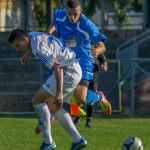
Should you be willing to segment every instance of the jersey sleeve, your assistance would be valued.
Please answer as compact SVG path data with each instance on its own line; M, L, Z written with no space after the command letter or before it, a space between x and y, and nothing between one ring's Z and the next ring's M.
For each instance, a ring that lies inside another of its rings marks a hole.
M55 11L54 9L53 18L53 22L55 26L57 23L57 19L56 19L60 14L60 10L56 9Z
M96 25L90 21L86 22L87 26L88 34L89 32L90 40L95 44L93 45L97 45L97 44L99 41L104 42L107 40L106 36L100 32L100 31Z
M55 11L54 9L53 18L53 22L55 26L58 36L59 38L61 34L60 32L60 29L59 28L60 22L57 21L60 20L65 16L65 11L63 10L56 9Z

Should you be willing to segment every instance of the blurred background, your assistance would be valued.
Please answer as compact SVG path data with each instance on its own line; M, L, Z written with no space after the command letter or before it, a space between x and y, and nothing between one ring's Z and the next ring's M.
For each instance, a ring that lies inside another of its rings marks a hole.
M91 19L107 37L108 39L106 43L106 56L108 60L108 71L106 72L101 71L99 75L100 76L99 85L100 90L104 91L112 105L114 113L131 114L150 114L150 45L150 0L81 0L83 13ZM42 83L47 74L47 69L39 62L32 57L29 66L20 66L20 59L21 56L14 51L7 42L7 38L10 31L16 28L22 28L28 31L32 31L33 30L46 32L51 22L53 14L53 10L57 8L65 8L66 1L62 0L0 0L0 105L0 114L32 114L34 111L31 102L31 98ZM94 110L99 112L99 110Z

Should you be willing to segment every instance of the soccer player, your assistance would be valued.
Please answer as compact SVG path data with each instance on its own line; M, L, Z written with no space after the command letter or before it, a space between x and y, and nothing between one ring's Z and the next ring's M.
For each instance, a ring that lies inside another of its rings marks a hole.
M106 37L102 34L99 31L95 24L90 21L82 12L81 5L79 0L68 0L67 3L66 9L59 10L55 10L53 16L53 20L50 26L49 27L48 32L51 34L55 32L56 31L59 38L69 47L75 52L77 57L79 60L80 65L82 69L82 79L77 88L75 92L75 99L77 100L78 106L82 104L86 101L92 102L94 101L95 102L100 100L100 106L105 105L105 107L101 107L102 111L107 115L110 115L112 111L111 106L105 97L99 93L97 93L93 91L88 89L90 83L93 79L93 56L99 60L101 56L105 51L105 47L104 42L106 41ZM92 47L92 53L91 50L90 45L91 41L94 45L93 49ZM87 94L88 96L89 94L91 98L92 96L92 100L86 99Z
M40 32L31 32L27 33L21 29L14 29L10 34L8 38L8 42L15 48L17 52L24 53L31 53L39 60L45 64L48 68L53 69L53 74L49 77L47 79L43 84L41 88L35 94L32 100L33 105L40 122L41 131L42 131L43 142L40 147L40 150L51 150L56 148L56 144L53 140L51 133L51 125L49 120L50 116L49 109L54 115L55 113L57 119L65 130L71 135L73 142L70 150L74 150L82 148L86 146L87 142L79 133L73 123L71 118L69 114L65 109L63 102L69 105L72 96L76 87L80 80L82 75L80 66L76 57L75 53L68 48L63 45L56 37Z

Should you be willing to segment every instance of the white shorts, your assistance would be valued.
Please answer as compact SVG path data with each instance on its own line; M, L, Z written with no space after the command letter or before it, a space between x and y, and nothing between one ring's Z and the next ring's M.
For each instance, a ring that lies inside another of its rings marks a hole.
M71 100L75 90L82 77L82 73L80 65L78 63L74 63L73 65L68 66L64 69L64 73L63 90L64 102L69 103L70 103ZM53 96L57 95L56 94L56 81L54 73L49 77L47 79L42 86L45 90Z

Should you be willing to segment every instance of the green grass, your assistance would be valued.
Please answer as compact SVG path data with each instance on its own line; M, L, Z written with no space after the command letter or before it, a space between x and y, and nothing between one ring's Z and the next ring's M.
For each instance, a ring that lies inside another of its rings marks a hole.
M130 136L135 136L139 137L142 141L144 146L144 150L149 150L150 148L150 119L148 118L126 118L114 117L106 119L107 118L94 118L92 121L92 128L89 129L84 127L85 123L85 119L82 119L78 125L78 129L82 135L86 138L88 142L88 146L84 149L87 150L121 150L121 147L122 143L125 139L126 138ZM1 117L0 120L0 150L5 150L9 149L14 150L38 150L41 143L41 135L35 135L34 133L34 129L38 121L34 118L14 118L10 117L10 118ZM53 124L52 125L52 129L53 137L57 145L57 146L56 150L70 150L71 143L71 139L68 134L64 131L57 121Z

